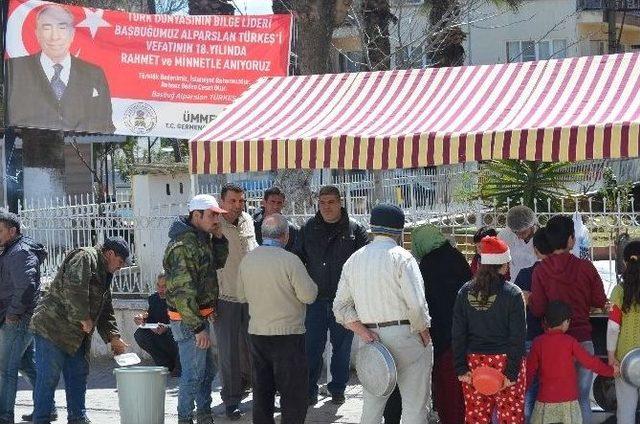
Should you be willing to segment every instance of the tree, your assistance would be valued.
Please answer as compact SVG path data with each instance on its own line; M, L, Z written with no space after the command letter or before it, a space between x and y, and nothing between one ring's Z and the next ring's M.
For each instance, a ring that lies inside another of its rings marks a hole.
M466 39L466 35L461 27L462 21L462 0L427 0L430 7L429 18L431 28L428 43L430 47L430 60L434 67L439 67L460 66L464 63L465 53L463 44ZM500 6L505 6L515 10L525 0L485 0Z
M276 14L295 14L296 35L293 49L295 73L303 75L331 73L331 58L330 54L334 29L344 21L351 5L351 0L273 0L272 10ZM276 184L288 193L288 208L293 204L300 205L311 204L312 196L310 189L310 183L313 172L308 170L282 170L276 172Z
M235 10L234 6L230 0L188 0L189 14L192 15L233 15Z
M367 68L369 71L383 70L389 70L391 67L391 44L389 28L391 22L397 23L398 19L391 11L389 0L364 0L362 6L362 11L364 26L364 32L363 30Z
M480 195L483 200L495 202L499 207L521 201L525 205L543 211L556 208L562 198L569 194L566 185L582 178L582 174L572 170L570 163L562 162L554 162L524 161L509 159L511 160L493 160L484 164L479 176Z

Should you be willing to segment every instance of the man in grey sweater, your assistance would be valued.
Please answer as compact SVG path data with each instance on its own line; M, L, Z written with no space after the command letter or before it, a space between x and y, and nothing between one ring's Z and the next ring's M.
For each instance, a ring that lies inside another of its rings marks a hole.
M253 423L274 423L274 401L276 389L281 393L281 424L298 424L304 422L307 410L308 370L304 339L306 306L316 299L318 289L298 257L284 249L289 237L289 223L281 214L273 214L264 219L262 226L263 245L246 254L240 264L238 276L238 297L249 304L249 324L248 329L252 362L253 394Z

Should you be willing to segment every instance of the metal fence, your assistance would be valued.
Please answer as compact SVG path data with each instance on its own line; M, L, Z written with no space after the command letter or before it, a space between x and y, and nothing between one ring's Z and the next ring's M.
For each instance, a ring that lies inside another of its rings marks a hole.
M155 274L161 270L162 255L167 241L167 232L178 210L186 210L186 205L176 205L174 210L161 215L151 216L132 216L129 201L114 201L100 204L90 202L71 205L61 204L21 211L21 218L26 234L45 245L49 255L43 266L43 274L45 282L53 278L65 255L71 249L82 246L100 244L107 236L120 235L130 242L135 263L132 267L121 270L114 278L113 293L122 296L137 296L152 291ZM560 213L571 214L578 210L591 235L591 252L594 259L612 260L615 256L615 242L620 233L628 232L633 236L640 236L640 214L632 203L627 211L617 205L598 205L591 201L581 202L564 202ZM478 226L489 225L498 228L505 226L507 208L496 208L491 205L476 202L458 210L445 212L425 209L407 211L408 227L429 222L439 227L454 240L462 251L470 254L473 250L472 236ZM364 224L368 225L368 213L359 213L351 216ZM539 221L543 225L553 213L537 211ZM311 215L298 214L291 217L299 224L308 219Z
M114 278L113 292L121 296L137 296L152 290L155 275L160 271L163 252L168 239L167 232L176 215L184 214L188 208L183 204L160 205L144 216L135 214L130 198L126 194L99 204L93 196L77 196L20 205L19 213L26 233L45 246L49 254L43 266L43 274L45 282L54 276L66 253L73 248L101 243L106 237L117 235L124 237L131 244L135 265L120 271ZM446 172L436 173L429 170L420 170L413 174L391 171L376 175L371 173L337 176L331 181L344 192L345 205L350 216L367 225L371 208L375 205L372 192L381 180L385 201L397 204L405 210L408 225L430 222L441 228L455 240L463 251L472 252L472 234L481 224L504 228L507 208L497 208L493 205L476 201L469 203L456 200L454 193L460 185L467 184L465 177L475 172L469 169L453 168ZM619 204L600 204L593 201L575 201L562 202L560 213L571 214L578 210L592 235L592 254L594 258L614 258L613 247L618 234L627 231L640 237L640 216L633 203L626 209ZM270 185L268 181L245 191L249 212L259 207L263 192ZM316 213L314 207L294 205L290 219L300 225ZM542 225L553 214L541 211L549 208L539 208L538 216ZM219 193L219 187L205 186L198 188L198 192ZM592 167L587 169L595 178L602 172ZM313 183L312 190L318 190L319 183Z

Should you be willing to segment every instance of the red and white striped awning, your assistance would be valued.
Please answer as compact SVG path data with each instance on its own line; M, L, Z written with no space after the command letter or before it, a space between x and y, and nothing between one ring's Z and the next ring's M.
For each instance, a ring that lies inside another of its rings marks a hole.
M481 66L401 70L381 72L261 78L191 142L191 171L200 174L304 168L376 169L419 167L500 158L552 161L567 161L638 156L640 141L640 53L624 54Z

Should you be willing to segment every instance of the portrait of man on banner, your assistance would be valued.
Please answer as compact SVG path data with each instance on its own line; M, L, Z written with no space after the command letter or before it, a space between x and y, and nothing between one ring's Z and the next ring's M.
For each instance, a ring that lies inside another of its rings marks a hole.
M112 118L112 108L110 91L104 71L100 67L79 58L72 54L70 48L75 36L75 17L66 7L55 4L45 4L37 9L35 20L35 34L40 50L34 54L6 59L7 100L7 126L49 129L93 133L113 133L115 129Z

